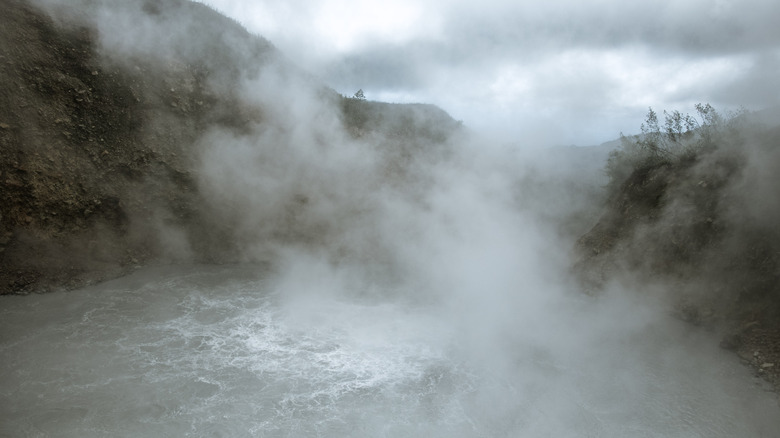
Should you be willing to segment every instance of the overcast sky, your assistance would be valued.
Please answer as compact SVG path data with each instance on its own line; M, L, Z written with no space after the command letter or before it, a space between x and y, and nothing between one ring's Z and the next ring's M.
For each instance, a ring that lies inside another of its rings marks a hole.
M741 107L757 109L780 104L780 0L692 0L627 2L622 0L554 0L550 1L470 0L206 0L202 1L243 23L251 31L267 38L297 65L311 72L342 94L351 95L361 87L368 99L395 102L423 102L436 104L473 129L496 134L502 141L535 144L595 144L637 131L649 107L692 112L695 102L709 102L722 111Z

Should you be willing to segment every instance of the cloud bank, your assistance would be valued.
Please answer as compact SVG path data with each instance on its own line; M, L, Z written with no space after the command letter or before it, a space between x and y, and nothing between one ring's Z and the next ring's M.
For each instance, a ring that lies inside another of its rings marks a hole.
M648 107L690 109L696 102L709 102L717 107L758 109L780 104L777 91L780 56L779 5L764 0L707 2L694 0L682 2L656 1L637 4L612 1L582 2L560 1L544 3L435 1L420 5L411 3L385 4L369 0L346 5L338 1L300 1L285 7L262 1L212 0L204 2L239 20L251 30L274 41L293 60L348 96L361 87L370 98L400 102L421 101L438 104L472 127L526 143L591 144L614 139L620 131L633 132Z

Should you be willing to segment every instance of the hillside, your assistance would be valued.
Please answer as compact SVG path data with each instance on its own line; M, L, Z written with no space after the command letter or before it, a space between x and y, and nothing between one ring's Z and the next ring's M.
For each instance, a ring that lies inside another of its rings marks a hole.
M779 182L777 171L780 161L780 115L776 109L724 118L713 111L703 115L698 127L680 136L670 131L650 129L643 138L624 139L624 148L613 153L609 168L611 172L610 197L599 221L578 242L579 262L575 269L591 294L623 285L670 303L681 319L719 331L723 337L722 347L735 350L761 374L767 376L777 384L780 365L780 228Z
M289 63L269 42L201 4L182 0L130 1L114 4L88 0L77 2L7 0L0 21L0 187L0 295L74 287L117 276L152 260L159 262L182 261L217 262L247 259L248 227L237 226L248 200L233 199L216 183L237 166L247 165L246 171L274 172L272 159L295 147L325 147L323 136L341 136L355 148L379 148L384 161L376 166L392 169L394 160L441 156L431 152L459 130L459 124L438 108L421 105L394 105L346 99ZM285 207L262 221L272 224L256 239L310 241L310 224L297 224L289 219L290 210L305 209L318 194L308 187L274 191L274 201ZM240 142L252 141L251 157L239 155ZM413 148L403 139L420 138ZM301 138L301 125L307 125L306 138ZM293 156L300 161L304 152Z

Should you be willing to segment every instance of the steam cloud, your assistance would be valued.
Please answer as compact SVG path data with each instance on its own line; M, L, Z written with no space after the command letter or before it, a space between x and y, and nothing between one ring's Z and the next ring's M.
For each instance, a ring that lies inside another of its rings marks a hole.
M547 325L545 320L555 313L563 296L572 293L567 272L570 244L561 232L562 222L587 208L567 190L575 179L561 173L560 161L481 144L479 136L468 134L452 136L446 144L407 144L382 130L355 138L344 127L335 101L325 96L308 77L295 73L283 58L270 50L259 62L250 43L224 35L215 50L214 33L194 29L190 19L175 19L182 6L177 3L125 2L121 7L111 2L84 1L99 32L102 55L119 63L142 57L170 61L201 62L216 70L228 50L236 64L226 67L232 74L211 74L207 85L214 94L225 93L240 96L244 105L260 109L259 119L246 130L219 126L208 127L192 146L205 211L238 243L243 261L273 261L277 268L279 284L293 284L340 296L400 296L423 302L436 302L468 327L465 339L480 349L514 333L536 337L535 328ZM164 227L162 239L186 247L182 234ZM57 1L48 1L50 8L63 5Z
M608 301L581 296L569 274L571 237L593 223L593 203L586 190L603 182L600 175L569 174L565 157L546 158L543 152L523 154L484 144L478 135L464 133L450 137L445 144L418 144L412 147L381 130L357 137L345 128L337 104L306 76L292 72L281 55L260 59L246 42L229 38L218 43L234 52L229 57L247 62L228 69L230 74L213 73L206 82L212 93L238 95L247 107L260 109L255 121L239 130L224 126L208 126L191 146L204 211L236 243L243 261L271 261L273 268L272 284L296 303L326 299L396 301L429 307L448 322L462 342L466 358L509 378L520 363L531 363L531 373L513 382L533 394L541 405L562 402L568 385L583 385L581 380L559 370L578 367L604 389L599 396L608 397L620 391L650 391L633 378L651 353L628 345L642 342L647 331L664 336L668 329L661 327L663 305L614 290ZM225 54L217 49L203 53L201 47L214 47L186 20L168 20L167 2L148 14L135 2L83 2L91 6L105 56L118 60L152 56L162 60L203 61L216 72ZM491 399L498 394L485 387L476 396L496 410L488 416L505 419L521 408L515 401ZM164 236L178 254L187 254L191 241L176 229L160 228ZM744 187L762 186L766 171L742 179ZM768 205L752 203L749 209L759 219ZM671 352L667 347L651 344L659 356ZM689 360L676 355L668 368ZM576 403L562 403L562 409L576 410ZM581 192L569 191L579 181ZM670 372L670 385L679 384Z

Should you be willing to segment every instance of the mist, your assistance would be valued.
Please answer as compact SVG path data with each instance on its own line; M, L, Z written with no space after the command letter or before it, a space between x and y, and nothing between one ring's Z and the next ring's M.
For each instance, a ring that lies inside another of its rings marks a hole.
M59 1L40 1L57 17L76 15L96 26L102 59L132 70L140 59L163 63L205 64L204 96L231 95L240 105L243 121L202 118L180 159L192 166L202 226L195 232L172 221L166 206L156 206L157 225L144 230L165 248L164 258L185 272L140 271L127 280L74 292L85 297L54 324L72 324L96 302L95 320L108 324L110 313L124 303L136 303L143 311L132 316L148 326L127 325L123 345L140 354L143 370L149 363L145 329L177 334L187 346L198 336L206 345L185 362L188 347L169 347L183 356L154 360L186 370L214 387L195 408L182 407L188 419L212 402L226 421L211 417L189 425L191 434L201 436L211 428L224 436L293 436L297 433L333 436L766 436L776 430L776 403L744 391L738 360L717 349L716 334L692 328L673 318L666 294L644 294L649 286L628 275L605 285L600 295L586 295L571 267L577 262L576 240L601 217L604 152L585 158L580 148L538 149L530 137L522 148L497 145L491 132L478 132L427 107L391 105L345 98L296 68L269 43L261 45L247 35L206 31L185 19L173 19L183 10L180 2L82 2L89 13L64 12ZM263 376L291 375L272 384L249 384L258 393L232 397L221 370ZM765 160L749 158L751 169L733 190L771 190L771 170ZM240 416L230 409L255 397L279 397L271 413ZM202 248L225 255L219 261L235 268L200 268ZM751 201L744 209L757 221L777 205ZM147 424L148 432L174 417L170 399L163 399L164 413ZM344 108L344 103L381 116L357 123ZM21 305L11 308L4 332L24 313ZM288 357L282 346L304 344ZM36 356L16 349L22 363ZM164 82L167 90L181 89L183 83ZM231 357L230 367L219 361L222 354Z
M776 5L759 0L746 3L727 0L715 5L695 0L681 2L657 1L646 4L627 4L610 0L586 4L562 0L539 5L495 0L478 4L447 0L419 3L402 1L389 5L373 0L362 0L348 5L339 0L313 0L297 2L294 6L265 1L206 0L202 2L240 20L247 28L274 41L290 58L342 93L352 94L361 87L370 98L401 102L430 102L447 109L455 118L468 121L469 126L493 133L503 141L532 141L546 145L591 145L614 139L617 132L634 133L648 107L687 109L699 102L708 102L723 110L744 107L757 110L779 104L777 94L763 91L777 88L778 33L774 24L780 14Z

